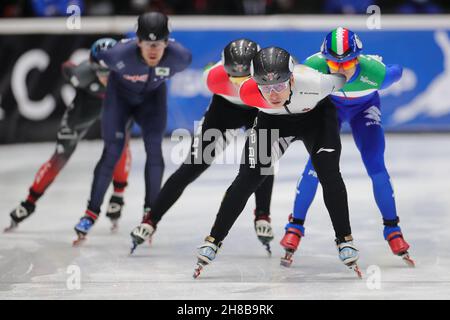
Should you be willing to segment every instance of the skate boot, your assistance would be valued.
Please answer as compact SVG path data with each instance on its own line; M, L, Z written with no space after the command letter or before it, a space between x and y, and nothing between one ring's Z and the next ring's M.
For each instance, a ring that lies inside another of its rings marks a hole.
M305 233L305 230L303 226L303 220L293 218L290 214L289 219L290 222L286 225L285 230L286 230L285 234L283 238L280 242L281 246L285 249L285 256L281 258L280 265L286 267L290 267L293 261L292 257L296 250L297 250L301 240Z
M4 232L8 232L12 231L18 227L19 223L29 217L35 210L35 205L32 203L28 201L24 201L19 204L10 214L11 220L10 226L4 229Z
M156 224L152 222L151 217L151 213L150 209L145 209L145 213L141 224L134 228L130 234L132 241L132 245L131 249L130 254L133 254L138 245L143 243L148 240L150 244L151 242L152 236L156 230Z
M359 255L358 250L353 243L353 239L351 235L344 237L344 239L336 239L336 243L340 260L348 267L355 272L360 279L362 278L362 273L359 268L357 262Z
M205 243L198 248L197 259L197 264L194 271L193 276L195 280L200 274L203 268L214 260L218 251L222 245L222 243L216 241L213 237L209 236L205 238Z
M118 221L121 216L122 209L124 205L124 201L122 196L112 195L110 199L106 215L110 220L112 224L111 231L113 232L117 231L118 227Z
M97 218L97 215L91 211L90 210L86 210L86 215L81 218L79 222L74 228L75 231L77 235L77 239L73 241L73 246L77 246L83 243L86 239L87 234L94 224Z
M404 240L402 232L400 228L397 224L400 221L397 219L394 225L389 222L393 221L384 220L385 225L384 230L384 238L388 243L390 247L393 254L401 257L406 264L410 267L415 267L415 263L413 259L409 256L408 250L410 247L408 243Z
M274 238L274 237L272 229L270 222L271 222L270 216L259 211L255 210L255 216L254 225L256 233L256 234L260 242L265 246L266 250L270 257L271 253L270 243Z

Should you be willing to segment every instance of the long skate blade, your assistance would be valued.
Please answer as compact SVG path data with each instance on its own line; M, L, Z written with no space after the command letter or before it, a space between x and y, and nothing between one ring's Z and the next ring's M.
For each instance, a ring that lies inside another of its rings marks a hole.
M110 227L111 233L117 233L119 225L118 227L118 221L114 220L111 220L112 224L111 229Z
M199 276L201 272L208 263L204 261L199 258L197 258L197 264L194 270L193 278L195 279Z
M136 249L138 245L137 242L133 241L132 244L131 250L130 251L130 255L132 255Z
M348 266L348 267L355 272L359 279L362 279L362 273L358 265L356 263L354 264Z
M197 263L197 265L194 270L193 278L196 279L200 276L201 271L202 271L204 266L200 263Z
M72 245L73 247L77 247L81 245L86 239L86 235L78 234L78 238L73 241Z
M272 252L271 250L270 243L269 245L268 243L264 245L268 255L270 257L272 256Z
M10 233L14 231L16 228L17 230L18 224L12 221L11 222L10 226L9 226L5 228L4 228L3 232L6 233Z
M290 259L288 259L284 257L285 258L281 258L280 261L280 265L284 267L289 268L291 265L293 261Z
M410 257L408 253L405 253L401 255L402 260L406 263L408 267L413 268L415 267L415 261Z
M293 260L292 258L295 251L296 250L285 249L285 256L280 259L280 264L281 266L289 268L293 262Z

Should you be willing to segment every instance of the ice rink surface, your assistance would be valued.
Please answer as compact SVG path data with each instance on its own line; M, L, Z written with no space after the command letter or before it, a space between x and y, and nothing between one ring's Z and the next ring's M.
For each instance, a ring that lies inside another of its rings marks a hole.
M118 233L111 234L109 220L102 216L92 230L86 243L77 249L71 246L74 235L73 228L85 209L94 167L103 147L99 141L83 141L66 167L38 204L36 212L13 233L0 235L0 299L136 299L450 299L450 135L388 135L386 159L396 193L397 207L403 231L417 265L414 269L408 268L399 257L393 256L382 236L381 218L374 200L370 182L351 136L344 136L341 169L348 192L353 235L360 252L360 265L365 275L361 281L338 260L331 224L323 202L320 188L306 223L306 232L291 268L280 267L279 262L283 252L279 244L288 215L292 210L297 179L306 161L306 152L301 142L294 143L282 159L275 181L272 203L272 221L276 238L272 243L273 256L268 258L253 229L253 215L254 201L252 197L227 238L216 260L204 270L199 279L193 280L192 275L195 264L195 249L209 232L224 192L237 174L238 165L215 165L189 187L160 223L152 244L139 247L133 256L129 255L131 229L141 221L144 189L143 170L145 155L142 143L138 138L132 141L133 165L125 198L126 204ZM55 145L51 143L0 146L0 224L2 228L9 224L9 212L25 197L38 167L50 157ZM164 143L166 165L165 180L178 166L170 160L176 144L167 139ZM233 148L242 149L242 139ZM81 280L79 289L76 280L78 272Z

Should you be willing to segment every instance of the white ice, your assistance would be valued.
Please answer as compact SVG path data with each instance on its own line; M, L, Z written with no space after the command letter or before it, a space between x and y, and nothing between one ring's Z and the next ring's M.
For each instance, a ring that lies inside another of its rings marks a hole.
M66 167L38 204L37 211L13 233L0 235L0 299L119 299L427 299L450 299L450 135L419 135L388 135L386 158L396 193L397 207L405 237L411 245L410 251L418 266L413 270L391 253L382 236L381 218L374 201L370 183L351 136L344 136L341 168L348 192L353 234L361 255L360 263L365 279L360 280L338 260L331 225L320 191L311 208L306 225L306 233L291 269L283 268L278 264L283 252L279 244L287 217L291 213L297 179L305 164L306 153L301 142L296 142L282 159L275 183L271 211L276 237L272 244L273 256L269 258L255 236L252 217L254 202L252 197L227 238L217 258L196 281L192 277L195 261L195 249L209 232L224 193L237 173L238 165L215 165L189 187L160 223L152 245L146 244L138 248L133 257L128 255L130 244L129 232L141 219L144 187L143 170L145 155L140 139L132 140L133 164L126 195L126 205L118 234L111 234L109 220L101 216L83 247L74 248L70 245L74 237L73 227L83 212L87 200L94 167L103 147L99 141L83 141ZM36 170L53 152L53 143L0 146L0 227L9 225L9 212L25 197ZM169 159L174 143L167 139L163 142L166 161L166 179L178 166ZM73 266L79 267L81 284L77 287ZM242 150L241 139L235 148Z

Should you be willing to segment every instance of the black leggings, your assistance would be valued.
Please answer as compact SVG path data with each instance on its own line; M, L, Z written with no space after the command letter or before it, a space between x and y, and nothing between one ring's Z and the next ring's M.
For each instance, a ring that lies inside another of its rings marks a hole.
M255 119L258 113L258 109L243 106L239 106L230 102L221 96L214 95L210 105L202 120L192 141L189 155L181 166L168 179L165 183L152 207L151 219L154 224L158 223L163 216L178 199L188 185L197 179L204 171L208 169L212 161L216 155L215 151L218 144L224 142L222 145L225 150L227 141L225 133L227 129L235 129L243 127L247 129L252 128ZM273 183L273 176L272 176L254 190L256 202L256 212L270 215L270 205ZM220 142L216 134L212 139L206 138L210 129L214 130L220 134ZM208 157L209 153L205 151L212 150L210 153L211 157Z
M271 176L273 165L284 153L292 141L301 139L311 157L313 164L323 188L324 201L329 213L335 232L336 238L341 240L346 236L351 234L346 189L340 173L339 164L341 145L336 110L329 99L325 98L311 111L304 114L282 115L270 115L262 112L258 113L257 122L247 139L240 168L238 175L226 192L210 234L218 243L224 239L245 206L250 195ZM264 138L269 135L269 139Z

